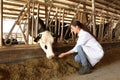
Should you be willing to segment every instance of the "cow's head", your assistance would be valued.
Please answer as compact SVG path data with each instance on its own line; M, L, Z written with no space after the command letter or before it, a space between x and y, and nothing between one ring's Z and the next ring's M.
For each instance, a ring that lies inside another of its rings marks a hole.
M53 35L52 37L51 32L47 31L45 31L38 34L38 35L34 40L34 41L39 43L41 47L44 51L46 53L46 57L49 59L52 59L54 57L54 53L52 47L52 45L54 41Z
M39 25L35 25L32 29L32 26L30 26L29 34L33 34L34 40L34 42L35 42L39 43L41 47L44 51L46 54L47 58L52 59L50 58L54 57L54 54L52 48L52 43L54 42L53 35L52 37L51 32L47 31L46 30L46 25L45 25L43 20L39 18L37 19L38 18L34 19L34 24L35 24L37 20L38 24ZM31 17L31 24L33 20L32 19ZM32 32L33 30L33 33ZM34 35L35 34L37 35Z

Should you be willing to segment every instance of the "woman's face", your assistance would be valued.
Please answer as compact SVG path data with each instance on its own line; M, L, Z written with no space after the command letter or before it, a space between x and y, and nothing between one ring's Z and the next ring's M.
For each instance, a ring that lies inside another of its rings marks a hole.
M75 26L71 25L71 32L74 32L74 34L77 34L79 30L80 30L78 26Z

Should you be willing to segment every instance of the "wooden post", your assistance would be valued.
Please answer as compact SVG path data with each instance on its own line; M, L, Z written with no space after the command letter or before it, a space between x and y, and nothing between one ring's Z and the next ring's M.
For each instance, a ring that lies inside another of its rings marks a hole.
M58 35L60 35L61 31L60 33L61 24L60 26L61 22L61 7L59 10L59 18L58 29Z
M27 40L27 45L29 41L29 28L30 24L29 26L30 20L30 1L27 6L28 10L27 18L28 22L27 28L27 32L26 36Z
M82 23L85 24L88 22L88 18L87 13L82 13ZM86 4L84 2L83 7L83 11L86 11Z
M34 37L33 31L35 26L34 25L34 20L35 22L34 15L34 10L35 4L33 2L32 9L33 7L32 12L33 12L32 19L32 45L33 43L33 35Z
M56 12L55 21L55 34L57 34L57 26L58 22L57 24L58 20L57 18L58 14L58 8L56 8Z
M3 33L3 0L0 0L0 46L2 46Z
M48 28L48 6L45 6L45 23Z
M92 17L93 29L93 33L95 37L96 35L96 26L95 28L96 25L95 20L96 22L95 17L95 0L92 0Z
M59 34L57 34L58 22L58 18L57 20L58 12L58 8L56 6L56 10L55 23L55 28L54 26L55 30L56 31L54 31L56 35L57 35ZM55 39L56 44L58 40L58 37L56 36Z
M38 4L37 9L37 16L36 27L36 36L37 38L38 30L38 25L39 27L38 23L39 25L38 19L39 21L39 10L40 4Z
M47 9L48 13L46 13L46 16L48 16L46 17L46 28L48 29L49 28L49 19L50 19L51 5L48 12L48 9ZM48 8L48 7L47 8Z
M103 19L103 21L102 28L100 41L102 42L103 38L104 33L103 35L104 29L105 19Z
M98 40L101 41L102 34L100 33L102 33L102 29L103 25L102 27L103 23L103 18L101 14L100 21L98 34Z
M55 14L50 21L48 25L50 25L55 17L56 17L57 13L55 13Z
M61 39L60 39L62 42L63 38L63 34L64 22L64 17L65 9L63 9L62 21L62 25L61 34Z
M22 10L19 15L17 19L13 25L6 38L7 41L12 32L15 26L20 23L20 22L23 18L27 12L29 10L27 10L24 12L24 10L28 5L28 3L27 3ZM24 13L23 15L23 11Z
M112 40L112 25L113 27L112 23L109 28L109 39L111 43ZM112 22L113 24L113 21Z

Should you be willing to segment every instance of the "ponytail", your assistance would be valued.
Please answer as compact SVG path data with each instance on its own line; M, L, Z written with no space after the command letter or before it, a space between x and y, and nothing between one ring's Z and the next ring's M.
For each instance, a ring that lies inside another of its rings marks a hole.
M90 30L86 27L88 26L86 26L79 21L72 21L70 25L73 25L75 28L77 26L82 29L89 33L97 40L97 38L92 34L94 33L90 32Z

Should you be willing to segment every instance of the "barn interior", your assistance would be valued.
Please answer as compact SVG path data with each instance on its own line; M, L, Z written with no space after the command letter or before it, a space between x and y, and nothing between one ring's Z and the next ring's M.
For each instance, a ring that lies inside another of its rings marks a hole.
M62 0L9 0L0 0L0 79L3 80L80 80L78 79L85 80L102 80L100 79L106 80L110 79L115 80L119 80L120 78L119 65L120 67L120 11L120 0ZM36 17L42 19L46 25L46 27L50 28L50 31L58 35L62 35L59 37L55 37L55 44L53 45L53 49L56 54L66 51L72 48L74 45L76 41L77 37L68 30L70 30L69 26L72 20L77 20L83 23L95 36L101 44L102 45L105 52L105 54L102 60L95 67L95 69L93 73L83 76L82 76L75 74L76 70L80 67L77 63L74 62L74 55L71 55L62 59L58 59L56 55L55 59L49 60L45 57L45 54L38 44L34 44L33 35L33 30L35 26L38 26L38 22L34 23ZM29 44L29 27L32 26L32 42L33 43ZM72 36L69 38L65 38L69 35ZM67 30L65 24L67 24L68 25Z

